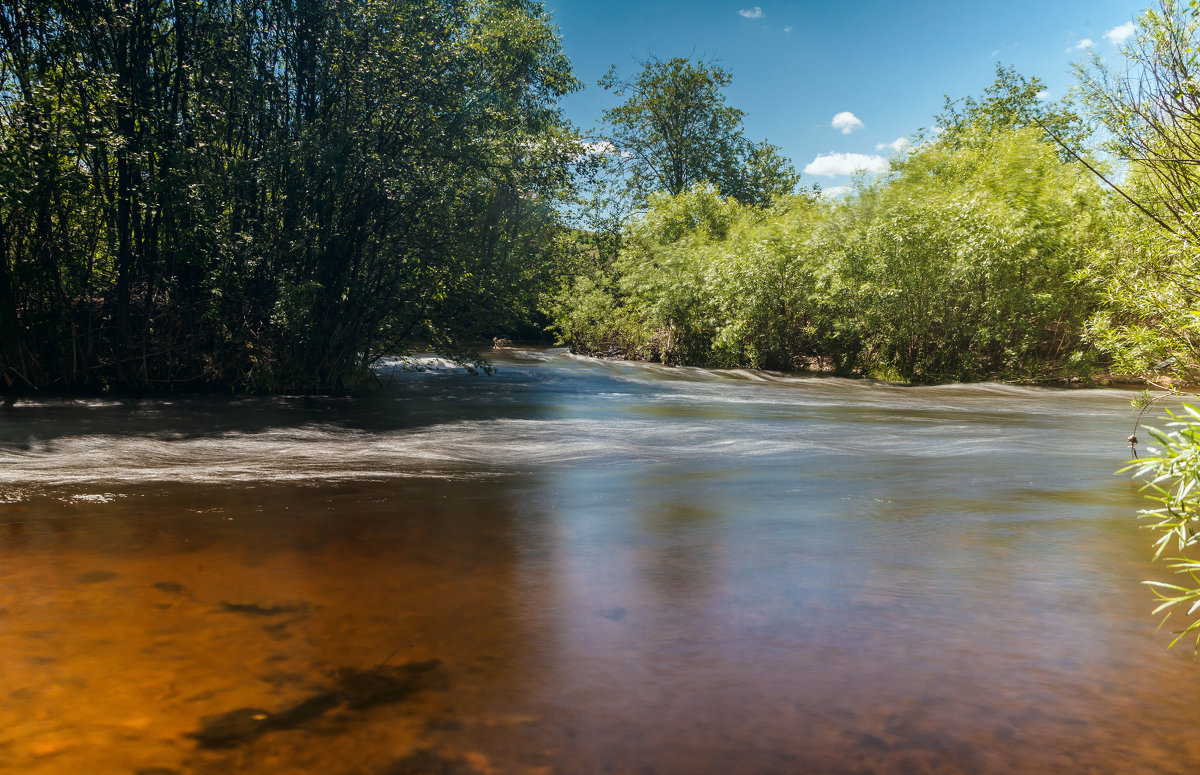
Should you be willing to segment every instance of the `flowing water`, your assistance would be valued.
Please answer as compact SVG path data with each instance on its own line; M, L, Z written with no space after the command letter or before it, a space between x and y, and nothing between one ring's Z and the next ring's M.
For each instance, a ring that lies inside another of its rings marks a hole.
M22 401L0 413L0 773L188 774L193 773L506 774L1195 772L1200 764L1200 667L1150 615L1151 536L1136 526L1137 486L1113 472L1128 459L1129 393L986 385L905 388L855 381L597 362L554 351L512 351L498 357L496 374L472 376L446 365L413 372L396 362L380 371L382 389L357 398L213 398Z

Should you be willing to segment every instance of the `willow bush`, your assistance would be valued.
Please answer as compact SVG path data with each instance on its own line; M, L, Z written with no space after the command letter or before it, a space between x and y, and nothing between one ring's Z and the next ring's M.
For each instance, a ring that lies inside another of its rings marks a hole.
M620 348L627 356L701 365L795 369L818 365L844 373L869 374L910 381L1050 377L1081 367L1083 325L1096 308L1098 292L1079 280L1088 252L1107 243L1109 216L1105 196L1083 168L1067 162L1033 129L1008 128L955 135L953 144L930 142L894 163L889 176L861 186L842 202L801 195L779 198L765 209L722 198L712 186L698 185L676 197L656 195L647 213L628 227L622 253L607 276L588 279L585 293L574 299L568 291L557 302L561 340L583 351Z
M1158 535L1155 545L1155 560L1166 558L1167 566L1190 582L1188 586L1158 581L1148 581L1160 603L1153 613L1164 613L1163 625L1177 612L1187 620L1172 642L1172 646L1191 634L1196 638L1196 649L1200 653L1200 617L1195 616L1200 609L1200 560L1195 557L1200 541L1200 411L1186 403L1179 414L1168 412L1171 421L1165 430L1146 428L1160 447L1150 449L1151 455L1141 458L1130 468L1136 476L1146 480L1147 497L1160 505L1154 508L1141 510L1140 515ZM1166 554L1172 548L1179 554L1172 556Z

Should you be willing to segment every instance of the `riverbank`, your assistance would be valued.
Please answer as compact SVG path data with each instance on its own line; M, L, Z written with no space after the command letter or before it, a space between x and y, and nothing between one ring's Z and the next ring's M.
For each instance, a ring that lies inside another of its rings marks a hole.
M1103 372L1086 376L1073 374L1054 377L1045 377L1026 379L981 379L974 382L996 382L1004 384L1052 387L1097 388L1111 388L1129 390L1160 389L1166 391L1189 391L1200 387L1184 383L1174 384L1168 377L1162 384L1141 379L1131 376ZM808 367L791 371L765 370L785 374L809 377L828 376L867 380L895 385L927 386L945 384L969 384L973 383L907 381L866 374L839 374L830 358L808 358ZM579 345L571 345L566 349L574 355L602 360L634 362L661 365L669 367L696 365L684 363L664 363L660 360L646 359L627 356L620 348L604 347L594 349Z

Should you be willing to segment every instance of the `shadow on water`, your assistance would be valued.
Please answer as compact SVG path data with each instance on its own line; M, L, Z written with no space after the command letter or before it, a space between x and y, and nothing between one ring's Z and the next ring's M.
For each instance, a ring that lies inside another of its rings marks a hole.
M1150 574L1148 537L1136 525L1137 492L1112 471L1123 463L1129 399L1117 391L1064 391L988 386L913 389L747 372L716 373L574 359L552 351L503 357L496 377L435 373L400 375L385 392L354 399L212 399L78 405L65 402L20 406L0 419L0 488L0 684L0 773L128 775L271 773L511 775L840 773L1193 772L1200 764L1200 673L1186 652L1165 652L1141 579Z
M367 433L412 430L454 420L477 421L498 418L538 418L540 413L535 391L528 390L531 374L520 367L521 361L512 359L499 375L472 374L451 366L429 371L408 371L398 368L381 370L380 384L355 397L203 395L138 399L30 399L0 408L0 447L27 449L78 436L143 437L183 440L316 427Z

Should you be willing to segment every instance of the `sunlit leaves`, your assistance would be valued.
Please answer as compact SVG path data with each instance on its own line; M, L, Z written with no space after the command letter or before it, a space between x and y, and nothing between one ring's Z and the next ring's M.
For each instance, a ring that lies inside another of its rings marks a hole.
M1159 603L1154 612L1164 613L1163 624L1177 613L1184 617L1193 617L1200 608L1200 562L1191 557L1200 541L1200 412L1193 405L1185 404L1179 412L1168 412L1171 421L1164 430L1147 428L1157 446L1151 448L1149 456L1140 458L1127 469L1146 481L1143 488L1148 498L1161 505L1140 511L1140 516L1158 536L1155 542L1155 558L1159 560L1169 549L1181 553L1167 560L1167 567L1183 577L1182 584L1148 581ZM1171 646L1190 635L1195 636L1200 650L1200 618L1191 618L1176 634Z
M1096 309L1096 291L1076 281L1091 244L1105 239L1107 223L1102 192L1084 171L1065 163L1032 129L963 129L952 142L927 144L911 152L885 180L861 184L857 194L840 202L786 197L767 209L742 206L710 186L696 186L675 197L653 196L648 211L630 225L611 280L588 288L589 315L609 314L608 321L578 328L568 299L560 307L564 340L587 349L592 332L632 346L627 355L714 366L752 366L789 369L813 367L913 381L936 381L993 378L1045 378L1087 368L1081 337L1084 319ZM605 289L613 295L607 304L597 300Z

